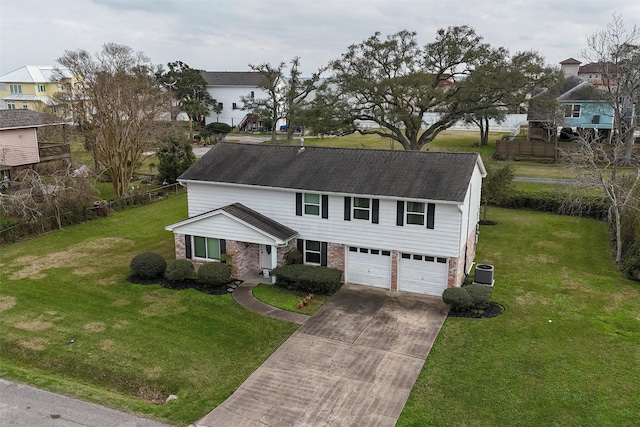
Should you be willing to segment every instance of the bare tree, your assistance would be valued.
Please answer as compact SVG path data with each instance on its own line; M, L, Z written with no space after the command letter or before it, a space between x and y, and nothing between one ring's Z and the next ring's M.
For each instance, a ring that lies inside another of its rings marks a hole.
M56 61L68 69L77 79L77 83L66 85L57 100L65 103L73 113L73 117L81 130L97 164L102 167L112 181L116 197L122 197L128 192L134 172L144 158L144 154L150 143L154 142L164 127L158 124L157 119L167 110L167 92L161 89L154 75L154 67L143 53L135 53L130 47L112 43L106 43L101 51L94 56L83 50L68 51Z
M69 163L66 168L59 169L45 176L41 175L34 169L27 169L23 171L15 185L19 184L19 188L5 194L0 194L0 204L3 214L13 217L19 218L27 223L41 223L48 218L53 218L58 228L62 228L63 217L76 209L84 209L90 205L95 196L96 192L89 179L74 172Z
M271 138L272 142L276 142L277 122L282 119L287 119L288 126L287 139L291 140L296 127L301 124L302 116L302 108L305 100L314 89L324 69L319 70L308 79L301 79L300 62L300 57L294 57L290 62L291 66L288 77L285 73L286 64L282 62L276 67L267 63L256 65L248 65L251 69L263 75L261 87L267 94L267 98L257 98L250 96L242 96L243 109L248 110L262 117L269 117L272 123L272 129Z
M596 64L601 78L595 83L603 88L607 102L614 109L614 123L613 142L619 144L625 144L624 160L627 164L632 165L635 129L638 125L638 120L640 105L640 28L634 25L631 29L627 30L621 16L614 15L612 20L605 29L597 31L587 38L587 48L582 55L588 60Z

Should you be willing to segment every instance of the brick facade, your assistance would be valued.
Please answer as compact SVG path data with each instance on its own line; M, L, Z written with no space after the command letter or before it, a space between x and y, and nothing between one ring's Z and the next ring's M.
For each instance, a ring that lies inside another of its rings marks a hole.
M448 287L452 287L461 286L465 280L466 274L471 268L475 259L476 251L477 225L473 232L469 236L464 249L461 258L449 258L448 277ZM466 254L466 263L465 260L465 252Z
M391 251L391 284L390 289L398 291L398 277L399 263L400 251Z

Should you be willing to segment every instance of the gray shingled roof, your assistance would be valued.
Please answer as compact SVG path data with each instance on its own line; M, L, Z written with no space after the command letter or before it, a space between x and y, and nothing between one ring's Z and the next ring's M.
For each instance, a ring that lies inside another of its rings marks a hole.
M24 109L12 109L10 110L0 110L0 129L13 129L37 127L47 125L64 124L64 121L56 117L35 111Z
M268 234L284 241L289 240L299 234L297 232L251 209L239 203L235 203L221 208L220 209L241 220L251 225Z
M323 192L339 193L459 202L463 202L473 171L479 159L478 153L454 153L438 152L307 147L302 150L297 146L273 145L255 145L232 143L218 143L181 176L179 180L187 180L238 184Z
M253 71L245 72L216 72L202 71L201 73L205 80L209 86L246 86L259 87L264 78L262 74Z

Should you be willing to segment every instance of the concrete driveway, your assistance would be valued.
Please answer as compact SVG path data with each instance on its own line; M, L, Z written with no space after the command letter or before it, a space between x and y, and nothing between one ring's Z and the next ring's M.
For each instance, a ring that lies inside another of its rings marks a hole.
M198 422L197 426L274 426L394 426L448 312L448 308L440 299L392 292L363 286L344 285L336 295L308 320L241 385L236 392L213 411Z

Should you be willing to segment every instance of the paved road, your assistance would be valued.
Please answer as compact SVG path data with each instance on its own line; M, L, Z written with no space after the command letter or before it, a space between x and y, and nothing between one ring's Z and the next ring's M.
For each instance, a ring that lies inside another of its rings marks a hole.
M539 183L560 184L567 184L572 182L573 180L569 179L553 178L528 177L520 177L516 176L518 177L514 177L513 181L518 182L528 182Z
M29 386L15 383L0 379L0 427L27 427L44 426L61 427L168 427L168 425L145 419L90 403L45 391Z
M421 297L354 285L345 285L315 314L310 318L239 387L235 393L197 423L198 426L223 427L340 426L366 426L391 427L395 425L427 356L446 317L449 308L439 298Z

